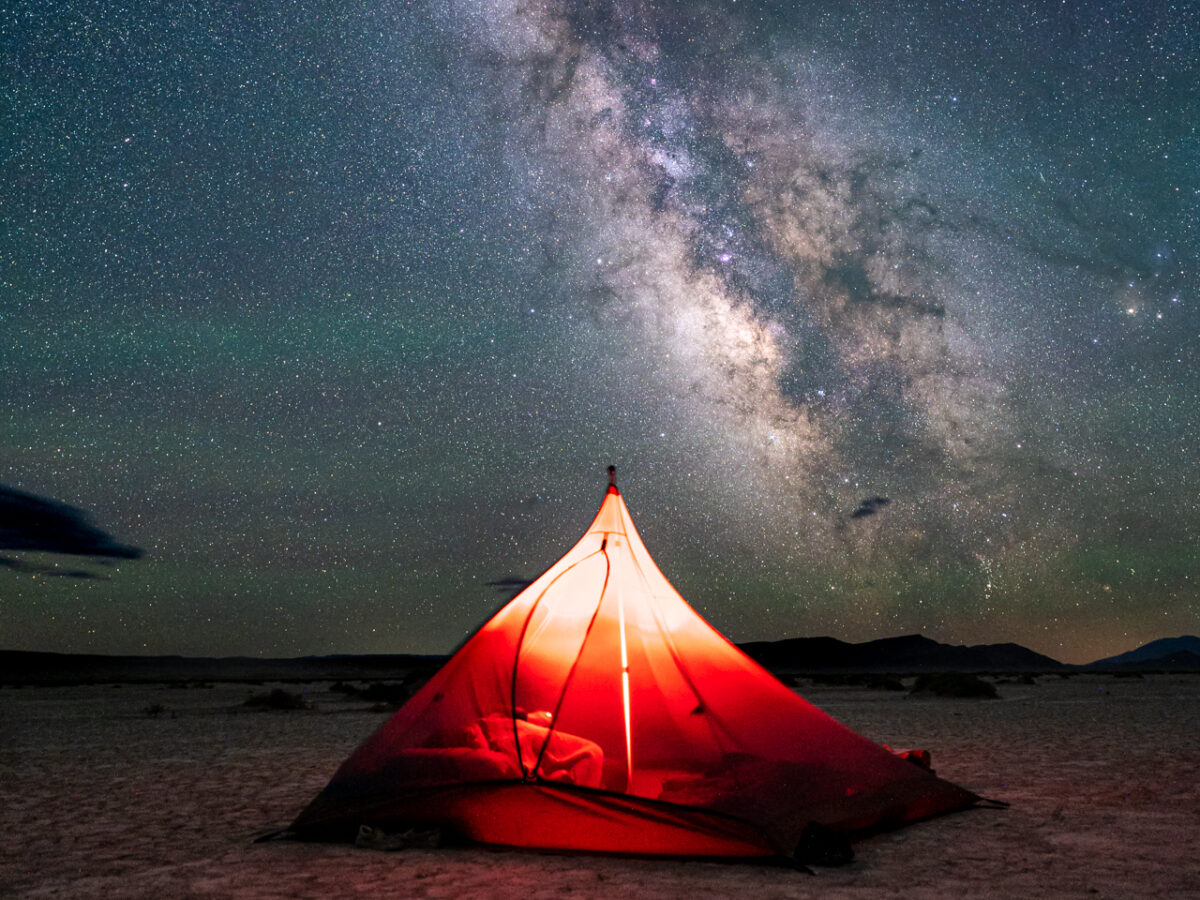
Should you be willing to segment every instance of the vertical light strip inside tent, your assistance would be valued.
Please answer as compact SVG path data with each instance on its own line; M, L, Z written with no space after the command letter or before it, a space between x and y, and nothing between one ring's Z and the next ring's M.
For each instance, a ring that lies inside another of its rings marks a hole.
M624 721L627 769L627 790L631 790L633 777L630 702L630 689L628 657L622 586L619 579L616 584L620 641Z

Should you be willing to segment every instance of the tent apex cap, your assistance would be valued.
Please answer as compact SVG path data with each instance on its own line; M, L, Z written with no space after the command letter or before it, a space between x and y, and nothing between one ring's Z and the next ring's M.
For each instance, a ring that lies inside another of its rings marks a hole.
M613 465L609 465L607 470L609 478L608 493L620 493L616 486L616 467Z

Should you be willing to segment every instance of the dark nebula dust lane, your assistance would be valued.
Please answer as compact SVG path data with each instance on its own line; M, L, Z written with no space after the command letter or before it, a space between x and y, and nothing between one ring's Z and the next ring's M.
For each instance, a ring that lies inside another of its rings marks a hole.
M1 484L84 509L115 545L145 550L94 578L48 578L79 560L43 554L0 571L0 643L16 649L227 654L448 650L489 614L501 585L535 577L586 527L615 462L630 509L663 570L705 616L737 641L822 633L853 640L917 631L951 642L1016 641L1065 661L1084 661L1200 626L1195 556L1200 512L1188 486L1197 475L1200 194L1200 9L1193 2L991 9L954 4L602 3L472 2L125 8L72 1L47 10L0 13L5 119L0 239Z

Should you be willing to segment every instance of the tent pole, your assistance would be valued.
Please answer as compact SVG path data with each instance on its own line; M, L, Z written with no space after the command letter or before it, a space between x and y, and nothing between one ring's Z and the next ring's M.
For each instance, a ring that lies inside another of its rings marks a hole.
M623 593L618 585L618 592L617 596L620 640L623 704L627 771L627 791L631 790L633 769L632 762L631 720L630 709L630 687L628 657L623 600Z

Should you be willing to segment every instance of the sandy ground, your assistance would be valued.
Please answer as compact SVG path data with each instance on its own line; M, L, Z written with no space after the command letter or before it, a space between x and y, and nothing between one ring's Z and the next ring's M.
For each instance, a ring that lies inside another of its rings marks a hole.
M853 865L809 875L764 865L546 854L481 848L376 852L341 846L251 841L257 834L285 825L325 783L341 760L385 718L317 683L306 687L317 708L298 712L247 712L240 701L269 687L229 684L213 687L117 686L0 688L0 897L128 898L341 898L379 896L425 898L703 898L1056 897L1200 898L1200 677L1159 675L1136 679L1081 674L1069 680L1042 676L1033 685L1001 684L996 702L925 698L849 687L801 686L801 694L868 737L897 746L930 747L938 773L982 794L1010 801L1012 808L952 815L861 842ZM156 703L166 711L153 718L144 711Z

